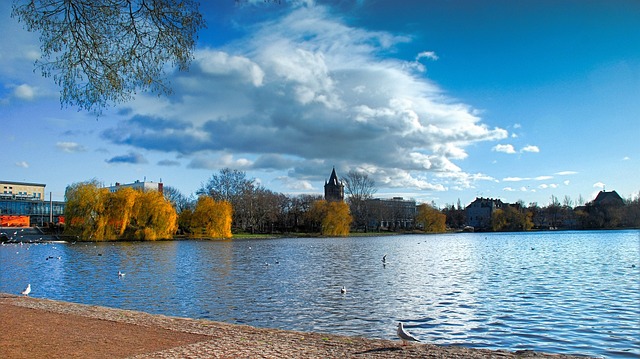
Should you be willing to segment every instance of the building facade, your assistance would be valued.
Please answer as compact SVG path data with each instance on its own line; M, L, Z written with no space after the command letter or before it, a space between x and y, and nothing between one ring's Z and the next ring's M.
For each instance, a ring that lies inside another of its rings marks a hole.
M7 181L0 181L0 200L45 200L45 184Z
M117 182L112 186L107 187L110 192L112 193L122 188L131 188L136 190L145 191L157 191L163 193L163 182L143 181L136 180L136 181L132 183L124 184Z
M336 172L334 167L328 181L325 182L324 189L324 197L326 201L332 202L340 202L344 201L344 186L342 182L338 178Z
M382 230L396 230L413 229L415 225L415 220L417 209L415 200L406 200L402 197L395 197L388 199L381 199L379 198L367 200L366 204L369 214L369 226Z
M50 223L57 224L64 223L64 216L65 202L57 201L45 201L45 184L7 181L0 181L0 218L2 219L0 225L5 226L13 225L11 223L26 223L30 226L44 226ZM29 219L26 221L22 221L20 217Z
M465 212L467 221L467 225L472 227L477 230L487 229L491 228L491 220L493 212L497 209L501 209L509 205L498 199L486 198L481 197L476 199L466 207Z

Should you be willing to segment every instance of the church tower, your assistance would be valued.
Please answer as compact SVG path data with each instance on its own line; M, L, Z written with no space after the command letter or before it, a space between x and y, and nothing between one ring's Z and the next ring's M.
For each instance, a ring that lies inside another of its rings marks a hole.
M329 202L333 201L338 202L342 202L344 199L344 185L339 181L334 168L333 169L329 179L324 186L324 196L325 200Z

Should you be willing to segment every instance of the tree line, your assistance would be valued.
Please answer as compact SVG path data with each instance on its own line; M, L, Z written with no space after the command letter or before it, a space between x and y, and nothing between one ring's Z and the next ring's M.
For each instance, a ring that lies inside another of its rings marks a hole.
M417 205L411 218L398 207L383 204L373 198L376 191L375 182L363 173L351 171L342 179L347 197L345 202L326 202L321 195L287 195L269 190L241 171L225 168L214 174L192 195L186 196L172 186L165 186L163 195L158 192L141 192L126 187L112 193L95 180L77 183L67 187L65 212L66 222L65 234L91 240L119 240L123 239L148 240L172 238L177 234L194 238L230 238L233 233L271 234L297 233L330 236L347 236L350 232L405 231L417 231L433 233L464 229L467 224L465 210L459 199L457 205L446 205L440 210L434 203ZM621 206L598 206L593 202L583 203L580 199L575 207L569 196L561 203L554 195L547 206L539 206L535 201L526 206L522 200L492 212L489 231L516 231L557 228L575 229L640 228L640 196L627 199ZM408 220L410 224L396 225L401 220ZM383 219L392 225L381 227Z

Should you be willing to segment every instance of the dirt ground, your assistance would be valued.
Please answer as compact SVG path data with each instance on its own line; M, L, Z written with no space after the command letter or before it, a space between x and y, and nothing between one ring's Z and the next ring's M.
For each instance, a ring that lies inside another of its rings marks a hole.
M363 338L259 328L209 321L170 317L139 312L24 297L0 293L0 358L213 358L478 358L578 358L561 355L552 355L528 351L520 352L495 351L417 344L402 346L400 341L375 340Z

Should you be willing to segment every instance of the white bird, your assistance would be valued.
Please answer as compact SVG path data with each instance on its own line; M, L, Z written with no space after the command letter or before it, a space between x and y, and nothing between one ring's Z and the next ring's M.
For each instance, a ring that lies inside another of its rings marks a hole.
M28 296L31 291L31 287L29 283L27 286L21 293L23 296Z
M400 323L402 322L398 323L397 331L397 335L402 341L404 346L408 341L412 341L419 342L419 340L405 330L402 323Z
M347 291L346 287L344 286L342 286L341 291L342 294L345 294Z
M118 276L119 278L123 278L125 275L126 274L120 271L118 271Z

